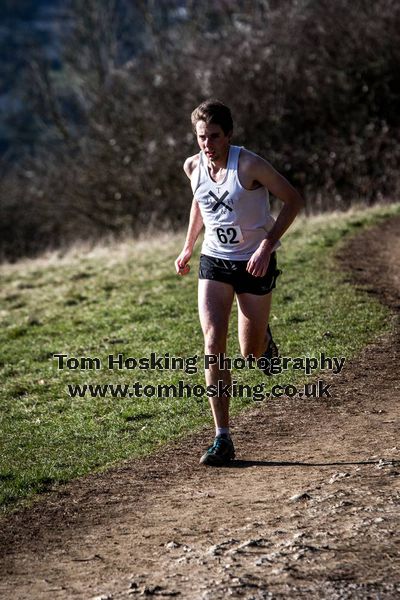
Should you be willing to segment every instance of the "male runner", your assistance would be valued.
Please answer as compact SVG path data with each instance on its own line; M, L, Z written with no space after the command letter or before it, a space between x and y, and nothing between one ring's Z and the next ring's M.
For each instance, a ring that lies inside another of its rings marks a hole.
M218 355L226 352L229 319L235 293L238 306L238 335L242 355L269 358L278 355L268 324L272 293L277 275L275 251L280 244L279 240L290 225L303 205L303 200L297 191L264 159L242 147L231 145L233 123L230 109L219 101L207 99L194 110L191 117L200 152L184 161L184 171L190 180L194 196L191 209L188 229L184 246L175 263L177 273L184 276L190 271L189 263L195 243L204 225L205 234L200 261L198 295L199 315L205 343L205 355ZM201 464L219 466L227 464L235 456L234 447L229 432L229 396L222 395L209 398L216 430L215 441L200 459ZM231 385L230 370L220 368L216 363L205 372L207 385ZM268 190L284 203L276 221L270 215Z

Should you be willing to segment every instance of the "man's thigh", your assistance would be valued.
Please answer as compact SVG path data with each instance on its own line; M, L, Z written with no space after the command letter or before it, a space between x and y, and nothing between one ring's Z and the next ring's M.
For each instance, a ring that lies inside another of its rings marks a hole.
M238 332L241 351L243 355L247 355L252 354L256 356L260 356L265 351L267 338L267 327L271 305L272 297L272 292L264 295L258 295L245 293L237 295L238 313Z
M229 319L233 302L234 294L233 286L225 283L213 280L200 279L198 289L198 301L200 321L204 336L212 333L213 337L222 338L225 344L229 323Z

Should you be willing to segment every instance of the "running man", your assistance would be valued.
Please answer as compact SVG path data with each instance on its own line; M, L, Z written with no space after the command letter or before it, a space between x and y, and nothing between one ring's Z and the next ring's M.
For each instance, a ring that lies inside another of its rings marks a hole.
M205 233L199 269L198 301L200 321L204 337L205 355L217 355L226 353L229 320L235 293L238 306L238 332L240 349L243 356L265 357L269 359L278 354L268 324L272 293L278 273L276 253L281 237L291 224L304 204L301 195L266 160L242 147L231 145L233 123L230 108L216 100L206 100L194 110L191 117L200 152L184 161L184 171L190 180L194 198L192 203L186 239L182 250L174 264L179 275L185 275L190 271L189 263L195 243L204 225ZM209 398L216 430L215 441L200 459L200 464L218 466L227 465L235 453L229 430L229 396L222 395ZM220 368L217 362L205 370L206 385L231 385L230 370ZM282 201L283 205L276 220L270 214L269 191Z

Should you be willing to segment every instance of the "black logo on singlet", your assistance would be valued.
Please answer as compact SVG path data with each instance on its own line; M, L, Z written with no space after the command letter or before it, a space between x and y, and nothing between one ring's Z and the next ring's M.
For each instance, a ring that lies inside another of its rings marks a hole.
M229 192L227 190L220 198L210 190L209 195L216 200L216 201L213 207L212 206L212 211L215 212L221 207L222 212L225 213L228 209L228 211L232 211L233 210L231 206L230 205L225 203L224 200L229 196ZM230 201L229 200L230 204L232 203L231 199Z

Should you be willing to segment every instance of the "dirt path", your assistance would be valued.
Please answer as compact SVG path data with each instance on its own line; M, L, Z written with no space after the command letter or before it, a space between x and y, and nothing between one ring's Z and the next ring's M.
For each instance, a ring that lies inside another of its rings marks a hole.
M8 599L123 598L146 596L192 599L261 598L393 599L400 596L400 439L399 435L400 293L400 218L355 238L343 255L352 279L369 288L394 311L392 333L366 349L356 360L348 361L341 375L333 376L332 400L271 400L236 420L235 443L242 458L227 469L206 469L196 463L209 438L209 432L191 437L186 445L171 445L162 455L132 462L108 473L78 480L3 521L0 542L0 596Z

